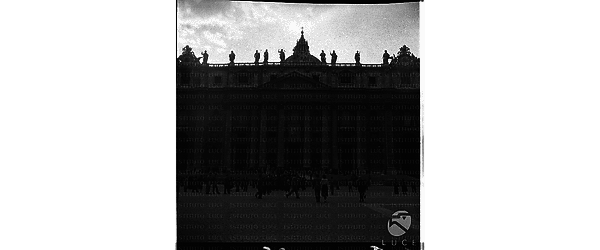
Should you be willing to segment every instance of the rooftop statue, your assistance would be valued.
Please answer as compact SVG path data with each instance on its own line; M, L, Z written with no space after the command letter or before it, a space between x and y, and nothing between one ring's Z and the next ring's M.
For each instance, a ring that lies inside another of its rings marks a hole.
M388 50L384 50L384 53L382 59L383 57L383 64L386 65L388 64L388 59L389 61L390 56L387 51Z
M188 46L190 45L186 45L183 49L182 47L182 54L177 58L177 62L197 62L203 57L196 57L193 52L191 47Z
M205 50L203 54L202 52L203 57L203 61L202 64L207 64L208 58L209 56L206 50Z
M335 65L337 60L337 53L336 55L335 51L334 49L332 53L330 53L331 57L331 61L332 65Z
M233 64L235 59L235 55L236 56L232 50L229 56L230 63Z
M282 49L278 51L280 56L280 61L283 62L284 62L285 58L285 51L286 50Z
M191 54L193 55L194 53L192 52L192 48L189 47L189 45L187 45L181 50L183 50L182 54L184 55Z
M414 54L410 52L410 48L405 45L403 45L399 50L396 57L395 56L395 60L392 60L392 64L396 66L408 66L412 65L419 64L419 58L417 58Z
M257 64L259 63L260 57L260 53L258 51L257 49L254 55L255 61L254 63Z
M264 56L264 64L267 64L268 62L268 58L269 54L268 53L268 49L265 49Z
M410 52L410 48L409 48L405 45L403 45L400 49L398 53L398 55L408 55L413 54Z

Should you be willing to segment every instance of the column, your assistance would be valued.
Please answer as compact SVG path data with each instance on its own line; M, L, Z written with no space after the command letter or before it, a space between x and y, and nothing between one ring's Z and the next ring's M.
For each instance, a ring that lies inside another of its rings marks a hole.
M325 109L323 109L322 118L322 158L321 167L325 167L326 168L330 167L330 153L329 130L329 110Z
M251 121L251 146L249 154L249 164L247 164L247 167L255 167L257 162L257 157L259 153L258 146L260 140L259 133L260 128L258 126L259 122L258 117L258 110L253 108L252 112Z
M204 72L202 72L200 76L200 83L199 87L208 87L209 85L209 79L208 75Z
M231 145L232 123L232 118L231 120L232 112L231 107L224 107L225 109L225 123L226 123L224 136L223 149L222 147L223 160L225 168L226 169L230 170L231 168L232 163L231 154Z
M198 113L199 120L197 126L200 130L201 131L196 134L198 139L197 146L199 153L193 157L194 163L193 162L194 168L199 168L197 167L203 168L207 163L208 162L201 163L204 159L204 152L203 154L204 146L206 140L205 136L207 128L206 125L209 122L205 121L208 119L205 115L205 111L201 109Z
M392 119L391 110L389 110L389 107L386 107L385 111L385 120L384 120L386 143L386 168L389 169L395 169L395 167L393 163L393 139L394 139L392 131Z
M358 108L360 109L356 111L356 140L357 144L356 151L355 156L356 154L356 165L357 169L361 169L364 167L363 160L363 155L362 150L364 150L364 142L363 144L362 140L364 137L364 132L362 131L364 128L364 123L362 119L363 112L362 108ZM371 168L371 165L366 167Z
M332 167L335 169L339 169L338 160L338 145L337 132L338 128L337 123L337 113L338 113L336 109L333 109L332 112L332 117L331 115L332 120L331 124L332 124L331 130L332 138L332 149L331 153L332 157Z
M268 138L266 137L267 133L267 112L266 108L261 110L260 125L260 141L259 162L259 167L261 170L265 169L266 159L266 147Z
M384 82L383 87L385 88L389 88L391 87L392 75L389 70L386 70L384 78Z
M233 86L232 85L231 83L233 82L234 74L232 73L230 67L225 78L222 85L224 89L225 88Z
M283 168L284 166L284 150L285 140L284 135L285 121L284 106L283 106L279 108L279 113L278 134L278 161L277 167L279 168Z
M310 114L310 110L306 109L305 108L304 117L304 137L303 135L304 140L304 144L303 167L308 169L311 165L310 159L310 139L311 141L310 134L310 118L311 120Z

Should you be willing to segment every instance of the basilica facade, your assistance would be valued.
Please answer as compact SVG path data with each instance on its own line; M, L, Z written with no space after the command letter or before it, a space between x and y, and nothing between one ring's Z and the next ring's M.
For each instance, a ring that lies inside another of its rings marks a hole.
M418 173L420 164L420 105L419 58L415 57L407 46L402 46L390 63L372 64L362 64L358 61L351 63L327 63L310 54L308 42L302 33L291 56L283 58L278 62L236 62L230 58L230 64L211 64L195 56L192 48L186 47L177 60L177 170L226 171L251 171L268 172L280 170L320 170L338 172L356 171L379 172L399 171L408 174Z

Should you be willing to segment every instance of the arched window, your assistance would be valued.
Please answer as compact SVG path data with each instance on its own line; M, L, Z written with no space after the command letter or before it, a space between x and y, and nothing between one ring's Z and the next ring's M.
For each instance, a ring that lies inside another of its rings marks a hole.
M376 77L372 76L370 77L369 78L369 88L373 88L377 87L377 83L376 79L377 81Z
M402 73L401 76L401 84L410 84L411 82L411 78L409 73Z
M249 76L247 74L241 73L243 74L238 75L238 83L242 85L247 85L249 82Z
M351 87L353 83L353 80L354 74L350 72L343 72L339 74L339 78L340 84L338 84L342 87Z

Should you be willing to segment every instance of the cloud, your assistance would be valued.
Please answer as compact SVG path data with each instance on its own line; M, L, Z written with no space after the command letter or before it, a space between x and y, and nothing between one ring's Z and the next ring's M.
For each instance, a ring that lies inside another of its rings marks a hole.
M198 16L207 17L215 15L231 9L231 2L227 0L177 0L177 4L178 12L182 17L194 17Z
M178 26L178 37L199 34L204 34L207 39L220 45L226 44L223 38L230 40L238 40L244 37L246 30L260 26L263 23L273 23L277 21L270 13L268 6L260 6L256 4L246 3L233 3L227 2L227 5L221 4L221 7L212 6L204 10L200 10L206 1L201 1L199 4L194 1L184 1L178 10L177 22ZM216 36L203 33L208 30L212 34L222 34Z
M382 49L394 50L405 43L418 54L418 4L411 6L400 5L378 6L359 6L300 4L280 4L270 3L186 0L177 0L178 5L177 16L177 54L181 53L181 48L188 44L196 50L214 49L212 59L227 61L227 53L230 49L239 52L237 59L253 61L253 50L260 48L284 48L290 51L300 34L300 27L304 27L305 35L311 46L311 50L335 49L339 56L338 61L353 61L354 52L358 49L365 51L364 60L368 62L371 55L378 63Z
M203 34L204 38L205 38L210 42L221 47L221 48L225 48L227 45L223 39L222 40L223 34L221 33L212 33L208 31L204 31Z

